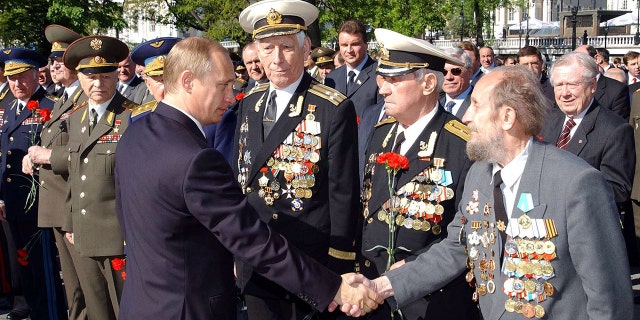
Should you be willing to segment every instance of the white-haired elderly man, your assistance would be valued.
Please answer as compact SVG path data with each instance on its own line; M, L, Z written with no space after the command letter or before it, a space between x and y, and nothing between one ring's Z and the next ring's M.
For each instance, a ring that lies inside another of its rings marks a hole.
M439 100L442 106L449 112L461 119L468 108L470 104L470 99L473 88L470 81L473 75L472 62L471 57L463 50L459 48L449 48L444 51L451 56L463 62L464 66L455 65L446 62L443 71L444 78L442 82L442 89Z

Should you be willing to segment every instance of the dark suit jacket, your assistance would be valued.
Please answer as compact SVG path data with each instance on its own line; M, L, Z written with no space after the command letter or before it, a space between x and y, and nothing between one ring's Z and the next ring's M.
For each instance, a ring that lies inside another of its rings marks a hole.
M4 113L0 135L0 148L2 152L0 159L0 175L2 179L0 183L1 196L5 203L7 220L37 222L38 194L35 194L36 200L29 210L24 210L28 195L32 185L32 177L22 173L22 160L29 147L40 143L40 133L44 122L39 115L35 115L25 107L16 119L16 115L18 100L14 99ZM38 109L52 109L54 104L52 100L46 97L46 91L40 86L28 101L38 101Z
M626 85L616 80L607 77L602 74L597 82L597 88L594 96L600 105L614 112L627 121L629 120L630 110L629 87Z
M116 174L118 214L127 243L127 275L120 310L120 319L236 319L233 268L233 256L255 267L256 272L274 280L316 308L323 309L330 303L340 284L341 278L311 259L304 258L279 235L262 223L235 182L229 166L220 153L207 147L207 141L194 122L178 110L161 102L155 111L133 123L118 147ZM154 161L138 166L140 158L153 157Z
M377 105L366 108L361 116L358 126L358 148L359 170L360 182L362 182L364 175L364 167L366 156L366 151L372 134L377 123L383 108L384 108L384 100Z
M373 60L370 56L367 56L367 60L365 64L355 80L356 84L356 89L346 97L353 102L357 116L361 117L365 108L375 105L384 101L383 97L378 93L378 89L376 81L376 73L377 61ZM347 81L347 66L345 65L336 69L329 74L325 80L324 84L341 92L346 95Z
M115 210L115 183L114 178L115 156L119 140L128 127L131 113L129 108L135 105L117 92L105 112L95 125L94 129L89 132L89 109L88 105L78 109L70 115L67 121L69 140L66 146L53 148L50 159L53 172L61 174L68 172L68 188L71 199L71 212L67 217L63 229L74 233L74 246L80 255L87 257L106 257L123 255L123 239Z
M224 157L230 165L233 165L233 153L234 137L237 121L237 113L239 102L238 102L229 107L229 109L223 114L221 122L209 125L203 127L209 146L219 151Z
M50 165L42 165L39 171L39 175L41 187L39 190L39 201L41 205L38 210L38 226L43 227L63 227L66 214L70 209L67 196L67 184L68 174L64 173L59 175L54 173ZM41 136L41 145L49 149L66 146L69 139L67 128L67 120L72 109L86 103L87 97L79 85L68 100L64 104L60 98L54 105L50 121L44 124Z
M628 123L611 111L600 106L595 100L590 107L569 143L566 150L578 156L583 159L595 168L601 171L612 188L616 202L620 209L630 198L636 160L634 144L633 129ZM541 135L544 141L555 145L564 125L565 115L559 108L554 108L550 113L545 121Z
M424 180L424 171L434 170L434 158L441 158L445 160L441 168L451 175L451 183L445 186L453 198L443 200L414 198L415 192L403 192L399 197L408 201L406 207L415 208L417 212L400 214L408 221L412 219L431 225L428 231L417 229L412 224L398 227L396 235L396 247L399 248L394 255L396 262L405 259L409 261L413 260L433 244L447 237L446 227L454 218L459 200L463 190L465 176L471 164L465 152L467 135L458 136L460 128L467 128L454 116L439 106L434 116L405 155L409 161L409 168L399 172L395 191L410 187L432 189L437 185L429 179ZM386 272L389 227L386 221L381 221L378 217L385 203L389 200L388 177L384 164L377 164L375 157L382 153L391 151L398 125L396 121L388 120L380 123L375 129L368 148L363 191L364 211L365 220L363 228L362 253L366 260L361 266L361 272L368 278L375 278ZM401 310L407 319L479 319L477 305L469 298L473 291L465 281L463 272L459 272L459 277L442 290L406 306ZM420 202L424 208L427 204L443 206L445 212L440 216L433 214L428 222L423 218L417 219ZM420 151L425 149L434 133L436 138L433 153L429 156L419 155ZM375 318L387 319L389 309L382 308L371 315ZM440 232L434 232L437 228L435 222L442 228Z
M146 84L144 82L140 77L134 76L133 80L131 81L127 87L122 95L127 99L135 102L134 100L138 91L142 91L147 90ZM140 94L137 99L139 99L144 95ZM140 101L135 103L140 104Z
M262 220L302 251L339 273L353 271L355 259L355 233L359 211L359 198L357 164L357 126L353 104L337 91L320 84L305 72L303 78L290 101L290 105L278 119L267 137L263 138L263 116L266 105L269 84L261 84L242 99L238 111L238 121L234 142L234 173L247 195L249 202L258 212ZM243 264L238 263L238 281L241 288L247 287L246 291L257 296L284 297L287 293L275 285L262 279ZM304 134L304 128L311 129L312 122L305 120L308 114L313 114L319 132ZM300 169L297 179L288 182L285 177L287 171L293 174L294 165ZM259 196L266 191L278 194L271 205L267 204L268 198ZM309 156L312 149L316 150L318 161L313 163ZM262 177L268 180L267 190L259 184ZM310 191L303 197L305 189ZM296 190L297 194L286 193ZM318 143L312 147L313 140Z
M533 140L515 198L511 219L517 219L524 214L518 207L518 200L526 194L530 195L532 209L526 213L532 219L549 219L554 222L557 236L545 240L554 243L557 258L550 262L555 275L547 281L555 287L555 293L540 304L550 319L578 319L631 320L633 312L632 293L627 262L612 194L602 175L582 160L553 146ZM490 210L489 215L484 215L482 208L487 203L494 209L492 191L492 163L476 162L468 172L463 193L456 216L448 228L448 237L419 256L417 260L386 273L394 290L396 300L403 306L441 287L467 268L468 253L474 251L495 261L495 292L479 296L480 309L485 319L515 320L523 318L522 314L505 311L505 301L509 299L502 289L507 276L503 273L501 263L495 254L500 252L500 241L495 241L486 247L463 240L475 231L479 234L491 232L491 227L485 229L483 221L493 224L496 220L494 211ZM477 285L485 283L478 262L480 258L474 264L473 274ZM471 201L480 205L480 211L472 214L467 206ZM480 222L480 229L473 229L474 222Z
M469 108L470 104L471 95L473 91L473 86L471 86L471 89L461 104L454 116L461 120L467 110ZM442 92L440 92L439 97L439 102L443 109L446 103L446 93Z
M15 98L13 94L10 89L8 82L0 92L0 117L1 119L6 109L8 108ZM0 123L1 126L3 124L1 123Z

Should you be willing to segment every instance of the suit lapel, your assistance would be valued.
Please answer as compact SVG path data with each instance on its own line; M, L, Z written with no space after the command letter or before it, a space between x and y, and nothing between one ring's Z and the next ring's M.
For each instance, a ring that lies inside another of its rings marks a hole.
M589 107L589 109L582 120L576 131L569 142L566 150L578 156L588 141L587 137L594 129L599 111L599 106L595 100L594 100L593 104Z
M2 133L6 134L13 131L16 128L15 121L10 121L7 119L15 119L17 110L18 101L19 100L15 99L10 104L3 116L4 122L3 120L2 129Z
M373 215L380 208L383 203L389 199L388 182L388 173L386 172L384 163L381 165L375 164L372 174L371 181L373 188L371 192L371 197L368 202L369 216ZM390 152L393 146L394 138L396 134L399 123L396 122L392 125L386 125L381 133L376 135L374 140L371 141L370 147L374 152L371 153L367 152L370 157L376 157L381 153ZM383 141L388 136L390 137L384 147L383 145ZM369 159L365 159L365 163L367 163Z
M597 83L597 87L595 93L594 98L599 101L601 100L605 93L606 87L607 87L607 83L604 75L600 75L600 79L598 79Z
M304 89L308 88L312 78L305 71L303 78L284 111L277 120L268 136L264 140L259 148L248 150L258 150L253 163L250 173L248 177L248 181L252 181L253 177L258 173L262 165L264 165L273 152L286 138L296 127L301 121L304 115L308 113L307 108L304 103L305 95ZM252 128L260 128L259 133L253 132L254 136L248 138L253 141L262 141L262 139L258 140L253 139L255 135L262 135L262 120L259 125ZM299 100L303 107L299 115L294 115L290 113L298 105ZM266 105L266 101L261 104L258 113L259 117L254 117L261 119Z
M364 83L370 79L369 73L370 73L374 65L375 67L375 62L371 57L367 56L367 61L362 69L359 73L355 80L355 86L354 91L350 93L348 97L351 98L364 84ZM346 92L346 83L345 86L345 91L343 92Z
M340 92L346 93L346 73L347 67L345 64L344 66L336 70L337 74L335 78L336 80L336 88L334 88Z

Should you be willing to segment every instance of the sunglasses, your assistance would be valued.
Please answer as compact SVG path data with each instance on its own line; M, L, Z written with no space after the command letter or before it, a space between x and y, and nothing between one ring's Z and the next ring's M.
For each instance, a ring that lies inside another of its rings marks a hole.
M452 68L451 70L447 70L445 69L443 73L445 77L446 76L450 71L453 76L458 76L464 71L460 68Z

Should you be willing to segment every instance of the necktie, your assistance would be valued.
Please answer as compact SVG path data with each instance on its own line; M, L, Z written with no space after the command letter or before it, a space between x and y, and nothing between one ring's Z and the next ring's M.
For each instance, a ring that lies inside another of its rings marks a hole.
M404 131L398 134L395 140L392 150L392 152L400 154L400 152L401 146L405 139Z
M96 110L92 108L91 110L90 108L90 113L89 132L91 132L95 126L97 121L97 114Z
M17 107L16 114L16 118L20 116L21 112L23 111L25 106L20 102L18 102Z
M634 85L637 81L637 79L635 76L633 79L633 80Z
M348 76L347 91L347 95L351 94L353 92L355 85L355 79L356 75L354 71L352 70L353 71L349 71Z
M123 84L119 82L118 85L118 92L122 94L125 92L123 92L124 90L124 86Z
M493 180L493 190L494 210L496 222L500 221L504 222L505 227L508 223L508 220L504 204L504 200L501 188L501 184L504 182L501 176L501 171L497 171L494 175ZM504 247L507 237L505 231L499 229L501 238L502 246L500 257L500 261L502 261L504 251Z
M63 104L67 101L68 97L68 94L65 89L63 96L62 97L62 104Z
M276 95L276 91L272 90L269 96L267 103L266 108L263 119L263 139L267 137L274 125L276 120L277 110Z
M566 149L571 138L570 133L571 130L576 124L572 118L569 118L565 123L562 131L557 141L556 145L557 147L562 149Z
M448 102L445 106L445 110L450 113L452 113L452 110L455 105L455 102L452 100Z

